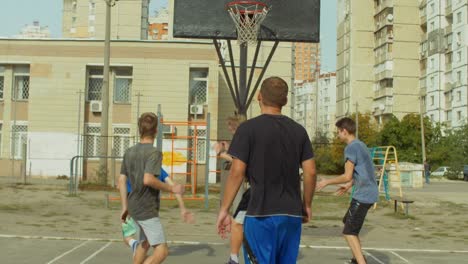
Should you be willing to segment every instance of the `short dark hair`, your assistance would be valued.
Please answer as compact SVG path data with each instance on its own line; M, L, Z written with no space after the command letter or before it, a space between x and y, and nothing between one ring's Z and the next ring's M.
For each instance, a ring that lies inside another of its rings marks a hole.
M147 112L142 114L138 120L138 125L140 136L141 138L146 137L150 137L155 138L157 132L158 118L155 113L149 112Z
M348 133L354 135L356 131L356 125L355 121L350 118L346 117L344 118L342 118L336 122L335 126L339 129L341 130L344 129L348 131Z
M278 107L280 108L287 104L288 87L287 83L283 79L279 77L273 76L275 77L270 77L264 80L261 86L260 93L262 96L262 101L265 105L269 106Z

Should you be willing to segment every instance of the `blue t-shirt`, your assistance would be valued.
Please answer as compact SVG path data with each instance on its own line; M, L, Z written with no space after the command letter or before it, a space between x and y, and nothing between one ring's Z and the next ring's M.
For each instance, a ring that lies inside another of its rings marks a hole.
M161 169L161 173L158 178L163 182L165 182L167 177L169 176L167 172L162 168ZM127 183L127 192L130 193L132 189L131 186L130 180L127 177L126 185Z
M354 164L353 178L354 182L354 189L353 198L361 203L365 203L372 204L378 201L378 195L379 197L378 189L374 174L375 172L374 166L369 151L367 147L361 140L355 139L345 147L345 162L349 160Z

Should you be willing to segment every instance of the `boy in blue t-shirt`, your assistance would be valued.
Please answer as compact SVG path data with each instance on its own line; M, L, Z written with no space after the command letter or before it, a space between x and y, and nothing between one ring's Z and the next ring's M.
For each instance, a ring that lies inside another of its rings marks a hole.
M129 245L134 253L140 241L135 240L133 236L136 234L137 230L135 221L128 215L126 222L122 224L122 228L123 240L126 245ZM186 208L181 195L177 194L175 195L179 205L182 220L186 223L194 223L194 217L193 213L189 212ZM169 176L169 174L161 167L161 173L158 178L161 181L170 185L175 185ZM132 188L129 178L126 182L127 189L127 193L130 194Z
M339 139L347 144L344 152L345 160L345 174L331 179L323 179L317 183L316 190L319 191L328 185L337 184L345 184L336 191L340 196L346 192L354 185L355 187L349 208L343 219L344 227L343 234L352 252L353 256L349 263L367 264L362 252L359 234L368 211L372 205L378 201L378 189L374 174L374 165L367 146L355 137L356 126L355 122L349 118L341 118L336 124Z

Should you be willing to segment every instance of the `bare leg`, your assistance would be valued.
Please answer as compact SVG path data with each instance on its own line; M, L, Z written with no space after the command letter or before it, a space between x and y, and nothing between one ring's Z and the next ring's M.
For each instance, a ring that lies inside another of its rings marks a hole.
M140 264L144 262L146 258L148 250L149 250L149 245L147 241L143 241L145 242L139 244L135 252L133 259L133 263L136 264Z
M243 225L238 223L234 221L232 221L231 228L231 243L230 247L231 251L231 254L234 254L239 255L240 249L242 245L243 241Z
M166 258L168 255L168 249L167 244L161 244L154 247L154 249L153 254L147 258L146 259L144 262L144 264L159 264L163 262Z
M354 257L359 264L366 264L366 261L362 253L361 244L359 239L358 236L350 235L344 235L344 237L350 248Z

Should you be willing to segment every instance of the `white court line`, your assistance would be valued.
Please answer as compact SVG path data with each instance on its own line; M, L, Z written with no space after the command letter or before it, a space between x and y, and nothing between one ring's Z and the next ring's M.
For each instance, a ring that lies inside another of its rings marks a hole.
M371 254L371 253L364 251L365 253L376 261L381 264L386 264L380 260L376 257Z
M391 251L390 251L392 254L398 257L407 263L411 263L411 262L404 258L400 255L395 252Z
M50 264L61 258L77 249L83 246L87 243L91 241L86 241L68 251L60 255L48 262L46 263L49 264Z
M45 236L28 236L22 235L0 234L0 238L11 238L32 239L55 240L63 240L86 241L116 242L120 242L123 240L119 239L93 238L61 237ZM468 253L468 250L451 250L429 249L411 249L389 248L368 248L366 247L362 250L369 250L393 252L398 252L431 253L461 253L465 254ZM211 242L189 241L180 241L167 241L168 244L175 244L198 245L211 245L216 246L220 245L224 245L227 243L219 242ZM300 244L300 248L326 249L349 250L349 247L341 246L320 246Z
M81 262L80 263L80 264L84 264L85 263L96 256L98 254L110 245L113 242L108 242L107 244L102 247L94 253L87 258Z

